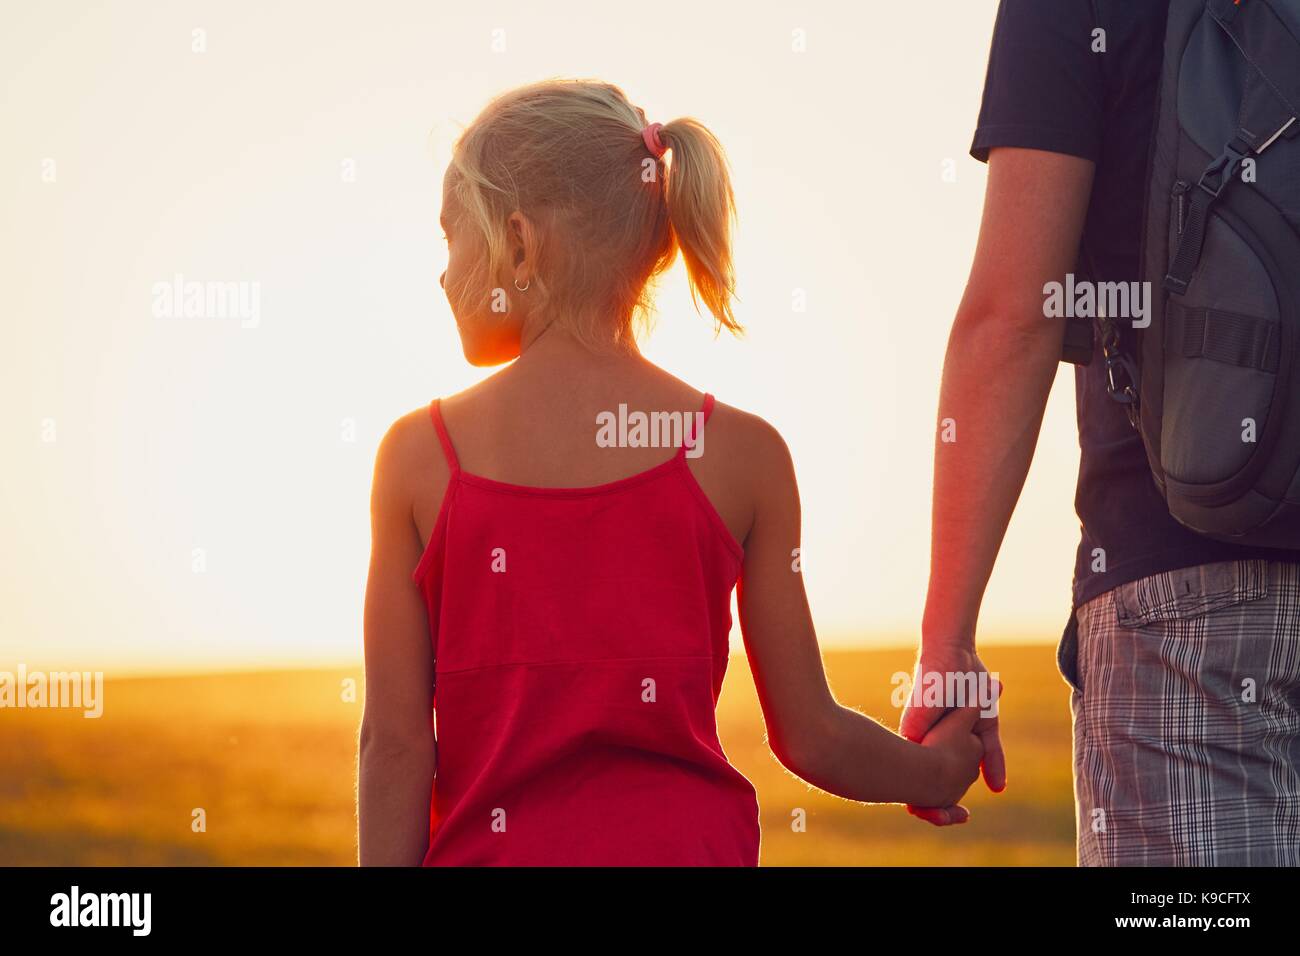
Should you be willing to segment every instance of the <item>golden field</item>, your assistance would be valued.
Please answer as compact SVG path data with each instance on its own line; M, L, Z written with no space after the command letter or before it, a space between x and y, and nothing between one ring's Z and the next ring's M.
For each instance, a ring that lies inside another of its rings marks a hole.
M0 710L0 865L350 865L355 863L355 770L362 673L356 670L312 670L106 680L104 717L96 720L65 710ZM968 800L973 819L966 826L936 829L911 817L900 807L858 805L813 790L780 767L767 749L753 685L743 657L733 657L718 713L721 740L732 762L755 783L762 811L763 865L1072 865L1074 861L1068 690L1056 671L1051 647L986 647L981 655L1007 686L1001 709L1010 771L1008 791L994 797L977 784ZM893 726L898 716L890 701L889 674L910 669L911 653L904 650L827 652L825 664L838 699ZM807 810L807 832L793 832L790 818L795 807ZM193 809L206 813L206 832L192 832ZM344 698L348 679L359 685L354 702Z

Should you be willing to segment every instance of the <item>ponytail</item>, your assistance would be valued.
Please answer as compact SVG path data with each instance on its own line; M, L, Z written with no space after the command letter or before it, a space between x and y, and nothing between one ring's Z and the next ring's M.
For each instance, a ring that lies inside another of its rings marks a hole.
M650 280L670 267L679 249L685 262L693 302L706 308L721 326L738 335L742 330L732 311L735 284L731 245L734 199L723 147L711 132L694 119L680 119L663 126L647 124L644 112L631 104L619 88L596 80L549 80L510 91L494 100L462 135L453 152L450 185L456 213L475 225L487 250L479 270L466 276L465 298L487 302L506 265L507 219L520 210L537 223L541 237L532 274L531 308L594 348L633 343L637 324L648 324ZM648 155L654 158L656 175L646 178Z
M665 198L670 228L685 261L692 298L698 308L701 300L720 325L737 335L744 330L734 317L732 305L735 289L731 242L731 230L735 217L735 203L724 151L719 141L707 128L695 120L687 118L673 121L660 128L659 137L671 152L671 159L665 180Z

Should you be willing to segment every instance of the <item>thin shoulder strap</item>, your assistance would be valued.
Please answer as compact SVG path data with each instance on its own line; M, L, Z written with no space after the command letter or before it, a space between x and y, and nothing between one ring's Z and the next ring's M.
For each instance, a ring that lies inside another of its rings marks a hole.
M430 406L430 415L438 435L447 462L453 474L459 472L459 463L452 443L441 414L440 405L440 399L434 399Z
M678 456L684 458L688 450L694 448L698 437L696 429L697 421L701 430L708 420L714 408L715 400L712 394L706 393L704 399L701 411L687 417L684 430L682 447L679 449Z

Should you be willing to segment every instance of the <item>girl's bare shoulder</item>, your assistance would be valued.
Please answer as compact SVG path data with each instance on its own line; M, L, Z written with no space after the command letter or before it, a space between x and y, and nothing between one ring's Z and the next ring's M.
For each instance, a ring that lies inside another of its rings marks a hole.
M381 493L399 506L402 501L413 502L431 483L445 486L450 473L450 468L443 454L429 405L425 405L401 415L391 424L380 442L375 460L374 487L377 494Z
M748 548L751 533L759 516L796 498L794 472L787 446L776 428L759 416L718 401L704 431L704 448L691 467L701 486L742 548Z
M762 417L734 406L718 401L707 426L708 440L719 457L734 464L741 472L760 471L792 471L791 459L787 444L778 430Z

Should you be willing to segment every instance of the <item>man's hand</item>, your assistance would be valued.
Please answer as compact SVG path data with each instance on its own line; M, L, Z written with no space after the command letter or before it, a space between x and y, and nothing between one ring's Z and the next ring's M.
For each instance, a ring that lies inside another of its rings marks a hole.
M913 692L900 720L900 735L919 743L947 711L943 706L925 706L923 696L925 675L973 674L977 681L983 681L987 670L972 647L950 645L929 649L923 645L913 676ZM997 793L1006 788L1006 764L999 734L998 716L987 717L981 716L975 723L972 732L982 739L984 750L981 766L982 776L990 790ZM965 807L955 804L947 807L908 807L909 813L936 826L966 823L970 816ZM994 699L1000 697L1001 683L992 688Z

